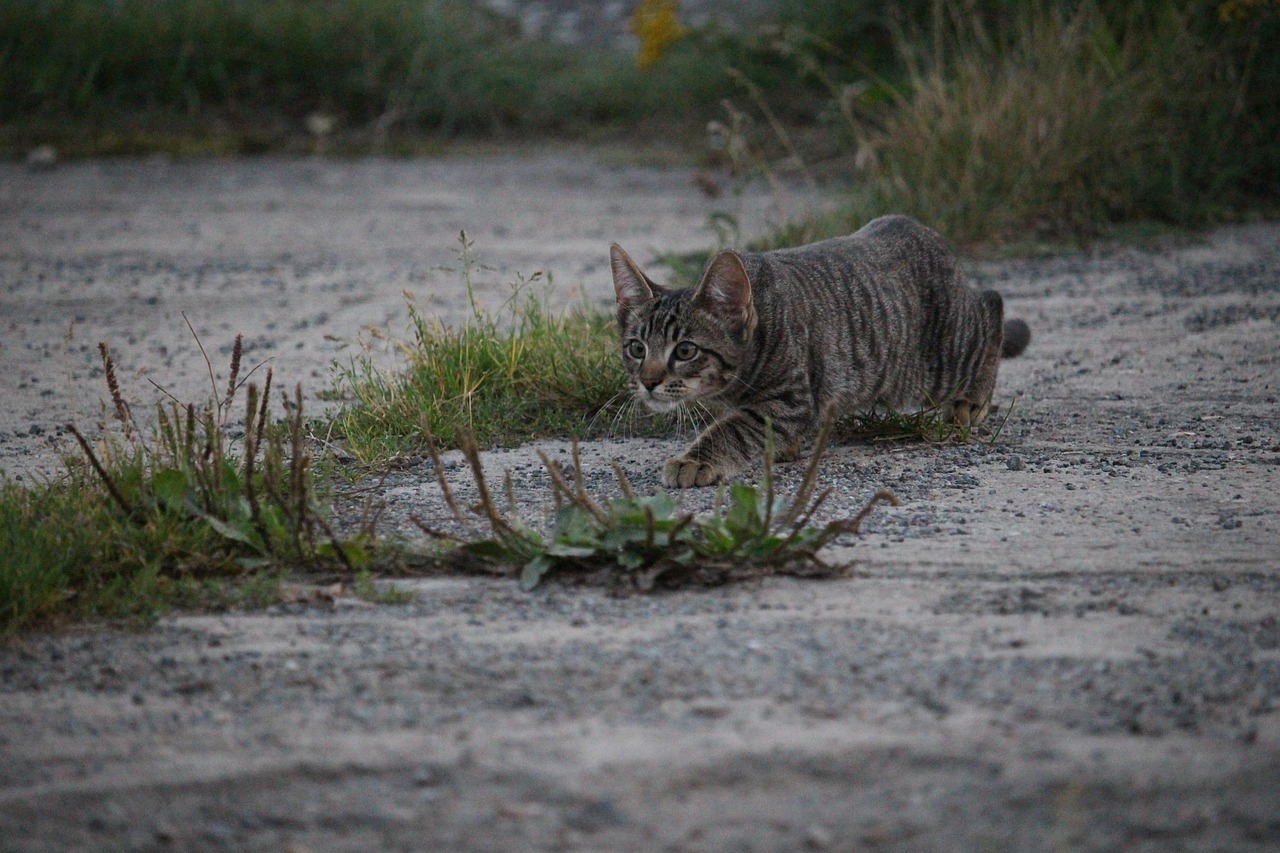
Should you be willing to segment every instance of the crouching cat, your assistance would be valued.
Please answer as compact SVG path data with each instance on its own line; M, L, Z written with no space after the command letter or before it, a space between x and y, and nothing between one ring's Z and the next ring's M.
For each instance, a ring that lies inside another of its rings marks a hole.
M667 487L707 486L722 481L763 455L767 425L771 423L779 459L794 458L820 425L829 407L841 418L882 405L897 409L928 403L938 404L958 426L978 425L986 417L1001 359L1019 355L1030 342L1030 330L1020 319L1004 323L1001 295L968 287L957 272L954 253L938 233L906 216L879 217L853 234L797 248L761 253L722 252L710 262L695 289L667 289L652 282L617 244L610 247L623 361L636 396L656 412L696 401L714 404L721 414L682 455L666 461L662 480Z

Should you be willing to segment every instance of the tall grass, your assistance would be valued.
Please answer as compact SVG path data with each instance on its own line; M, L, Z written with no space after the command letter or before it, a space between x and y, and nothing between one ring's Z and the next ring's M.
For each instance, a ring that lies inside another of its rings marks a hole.
M866 68L863 79L847 83L828 78L835 126L823 143L837 152L827 168L847 179L846 207L838 215L786 229L772 242L797 242L847 231L879 213L902 212L917 216L961 243L979 243L1036 233L1086 240L1105 232L1110 223L1140 218L1188 225L1225 218L1251 206L1275 207L1280 190L1280 54L1265 47L1280 37L1280 15L1268 7L1252 10L1244 20L1223 20L1203 4L1158 0L1137 3L961 4L937 1L924 25L903 24L896 39L900 71L883 75Z

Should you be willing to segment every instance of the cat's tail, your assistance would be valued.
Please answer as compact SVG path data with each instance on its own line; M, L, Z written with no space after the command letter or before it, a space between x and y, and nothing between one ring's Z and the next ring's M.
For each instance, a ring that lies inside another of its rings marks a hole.
M1031 332L1027 323L1019 318L1004 322L1001 358L1013 358L1022 354L1029 345L1031 338Z

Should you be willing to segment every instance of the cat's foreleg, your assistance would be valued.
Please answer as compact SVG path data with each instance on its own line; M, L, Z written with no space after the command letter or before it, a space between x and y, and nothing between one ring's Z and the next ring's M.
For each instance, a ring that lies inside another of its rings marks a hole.
M796 457L802 436L804 419L769 421L751 409L734 411L717 420L700 435L683 455L666 460L663 471L663 485L670 488L682 488L708 486L723 482L757 459L763 460L770 422L779 461Z

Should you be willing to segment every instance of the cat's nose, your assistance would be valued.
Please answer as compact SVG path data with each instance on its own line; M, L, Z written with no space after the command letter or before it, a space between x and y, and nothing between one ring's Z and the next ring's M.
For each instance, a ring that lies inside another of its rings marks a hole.
M642 377L640 381L647 391L652 392L661 382L661 378L644 378Z

